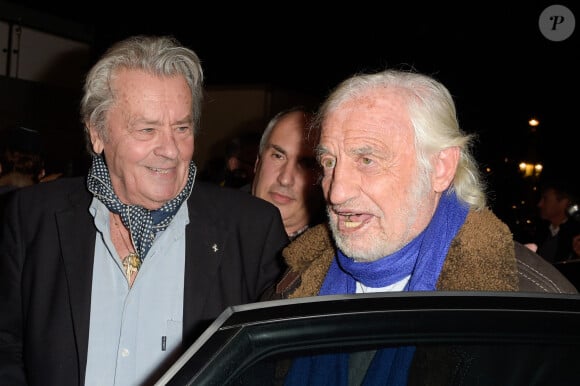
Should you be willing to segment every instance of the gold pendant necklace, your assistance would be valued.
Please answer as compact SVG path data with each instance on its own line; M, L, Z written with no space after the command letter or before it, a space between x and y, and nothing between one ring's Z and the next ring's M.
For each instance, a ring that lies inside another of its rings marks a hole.
M138 272L141 266L141 261L137 253L131 250L128 245L121 231L120 226L116 219L115 215L113 215L113 219L114 223L117 228L118 233L126 248L130 253L123 258L122 259L122 264L124 269L124 273L126 277L128 282L131 284L135 274Z
M130 252L129 254L122 259L122 264L124 268L125 276L126 276L128 281L130 281L130 278L134 275L132 274L137 273L141 265L141 262L137 254L133 252Z

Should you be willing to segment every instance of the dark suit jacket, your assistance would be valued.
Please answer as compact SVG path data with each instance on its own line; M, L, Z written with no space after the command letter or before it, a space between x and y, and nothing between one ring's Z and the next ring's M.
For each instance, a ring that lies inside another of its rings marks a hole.
M549 227L550 226L548 221L542 220L537 233L535 242L538 246L537 253L550 263L554 263L564 261L569 259L572 252L572 241L574 236L580 233L580 222L579 222L572 218L568 218L568 220L561 225L558 234L552 237ZM549 247L550 240L555 244Z
M26 382L30 385L80 385L84 383L89 330L92 274L96 232L92 215L88 211L92 196L87 190L84 178L62 178L57 180L21 189L6 207L6 215L0 234L0 385L18 385ZM213 320L228 306L257 301L262 292L277 279L282 270L280 252L288 241L278 209L270 203L237 190L196 182L188 202L190 223L186 229L186 247L182 350L186 349Z

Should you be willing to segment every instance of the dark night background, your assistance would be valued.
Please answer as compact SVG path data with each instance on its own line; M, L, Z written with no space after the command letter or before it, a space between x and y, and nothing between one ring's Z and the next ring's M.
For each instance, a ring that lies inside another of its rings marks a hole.
M561 42L550 41L541 34L538 25L539 16L546 7L553 4L566 5L578 19L580 11L577 3L536 1L513 4L506 2L472 2L460 5L433 1L425 5L412 2L345 2L324 4L292 2L273 2L258 5L246 2L225 3L123 2L110 0L69 4L46 1L23 0L16 3L84 24L94 33L94 54L95 60L112 42L133 34L171 34L196 51L203 62L207 85L265 83L310 94L321 100L340 81L353 73L378 70L387 67L413 68L432 75L444 83L455 97L460 123L464 130L477 135L475 154L483 169L489 167L488 180L492 207L512 226L535 209L537 179L523 179L517 170L517 164L523 159L544 164L544 175L562 175L577 186L580 181L578 119L579 93L578 24L572 36ZM526 199L527 214L509 211L513 202L519 205ZM526 121L534 116L541 124L533 132Z

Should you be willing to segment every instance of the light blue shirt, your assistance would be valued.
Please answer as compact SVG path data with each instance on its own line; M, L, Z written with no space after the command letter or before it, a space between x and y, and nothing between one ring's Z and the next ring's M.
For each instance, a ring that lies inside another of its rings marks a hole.
M183 302L185 248L185 227L189 222L187 204L182 205L167 229L157 234L156 239L143 262L131 289L123 272L121 260L114 247L110 236L109 211L99 200L93 199L90 209L97 229L92 287L89 339L85 384L89 386L102 385L106 386L117 385L122 386L139 385L145 382L152 383L148 378L158 365L168 358L179 345L182 339Z

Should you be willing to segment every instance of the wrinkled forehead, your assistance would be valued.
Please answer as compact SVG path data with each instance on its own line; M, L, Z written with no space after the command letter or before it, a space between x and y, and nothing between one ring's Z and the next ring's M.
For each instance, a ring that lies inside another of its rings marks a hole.
M372 131L378 131L386 129L408 129L411 125L407 103L407 99L403 89L392 88L376 88L344 99L337 104L331 109L327 111L321 123L321 136L329 135L336 130L350 130L354 128L359 128Z

